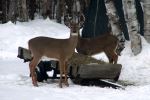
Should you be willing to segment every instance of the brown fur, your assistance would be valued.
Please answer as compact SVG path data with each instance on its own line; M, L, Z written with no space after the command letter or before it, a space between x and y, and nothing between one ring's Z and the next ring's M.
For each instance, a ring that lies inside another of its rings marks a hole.
M63 73L65 75L65 79L64 82L67 87L69 85L67 79L67 67L66 65L68 60L72 55L74 51L77 44L78 39L79 27L78 23L74 23L72 22L68 25L72 26L70 28L70 38L66 39L56 39L48 37L37 37L30 40L29 41L28 43L29 49L30 50L33 57L33 58L29 64L32 80L32 82L34 86L38 86L37 83L37 81L35 73L35 68L38 64L42 56L48 56L46 57L57 59L59 61L60 75L60 79L59 86L62 87L62 77ZM71 34L73 33L74 35Z
M89 56L103 52L105 53L108 58L110 63L112 63L116 64L118 59L118 56L115 51L117 47L118 43L118 41L117 37L112 35L108 33L106 34L104 34L104 35L93 38L83 38L79 37L77 46L76 48L78 53L86 55L91 55Z

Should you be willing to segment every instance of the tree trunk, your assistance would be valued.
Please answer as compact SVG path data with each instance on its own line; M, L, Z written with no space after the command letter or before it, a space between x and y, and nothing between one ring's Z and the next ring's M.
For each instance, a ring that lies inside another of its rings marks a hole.
M63 15L64 11L64 0L57 0L56 14L56 20L59 24L60 23L63 21L61 19Z
M119 43L116 51L119 56L121 52L125 47L125 38L122 32L119 20L119 16L117 14L116 7L115 9L114 2L110 0L105 0L106 10L107 8L107 14L109 18L109 21L111 26L110 26L112 30L112 34L116 35L119 41Z
M18 6L19 18L21 22L28 21L28 16L27 5L26 0L18 0Z
M53 9L52 5L53 7L52 3L53 5L53 0L48 0L47 3L47 15L48 15L51 20L52 18L52 14Z
M129 35L127 25L125 19L125 17L123 9L123 5L122 0L114 0L114 4L117 12L118 17L119 15L119 20L121 27L121 29L123 33L126 40L130 40L129 37Z
M6 23L7 21L7 16L8 10L7 6L8 2L7 0L3 0L1 1L2 13L2 17L1 15L2 19L2 23Z
M29 17L32 21L34 19L34 15L36 11L36 0L30 0L28 1L29 11Z
M23 17L23 21L28 21L28 14L27 7L26 0L22 0L22 5Z
M142 0L143 2L144 18L144 33L145 31L144 35L145 39L150 43L150 0Z
M142 0L135 0L135 2L137 13L137 18L139 25L139 30L141 35L144 36L144 15L141 2L140 1Z
M141 39L138 28L137 16L136 16L135 1L133 0L124 0L124 6L126 10L125 9L126 13L126 18L128 26L129 34L130 34L131 44L131 49L134 55L136 55L140 53L142 49Z
M17 0L10 0L9 5L8 16L8 20L14 22L16 22L17 17L16 19L17 15L16 17L17 8L17 4L16 6Z
M52 0L52 19L55 19L56 17L55 13L56 15L56 7L57 1L56 0Z
M48 0L42 0L42 4L41 9L43 18L46 19L47 15L47 12Z
M69 14L67 15L72 16L72 12L73 0L65 0L67 8L66 6L66 14Z

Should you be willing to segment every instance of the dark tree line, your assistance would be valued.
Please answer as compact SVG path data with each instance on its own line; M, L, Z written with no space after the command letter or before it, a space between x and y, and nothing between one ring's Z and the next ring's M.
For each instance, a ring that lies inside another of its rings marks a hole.
M84 14L86 19L88 20L93 18L94 8L98 5L95 3L94 5L93 2L99 1L97 0L92 1L90 0L0 0L0 23L5 23L9 21L12 21L14 24L16 21L20 21L22 22L30 20L34 20L35 17L39 16L45 19L45 18L49 17L51 19L55 19L58 23L62 23L64 18L63 18L65 14L70 14L68 15L72 16L73 8L73 2L75 1L79 1L80 3L80 9ZM120 18L120 22L122 23L123 31L127 40L129 40L129 38L127 30L128 30L125 24L126 23L124 19L123 11L122 6L122 0L114 0L117 11ZM143 36L144 25L143 27L144 21L142 20L143 15L140 3L140 0L135 0L136 2L136 9L138 10L137 13L138 20L140 24L140 32ZM104 2L104 0L100 0L99 15L98 19L99 18L103 24L107 24L107 16L104 14L106 13L104 3L100 3L103 2ZM104 29L108 30L106 29L108 28L99 27L99 24L97 27L103 29L97 32L103 33L100 31L105 31ZM93 3L93 7L91 6ZM108 25L104 25L102 26L106 26ZM92 34L93 32L91 30ZM96 33L94 33L94 34L98 34ZM106 22L104 22L105 20ZM91 29L90 27L89 29Z
M67 14L71 15L72 11L73 4L74 0L0 0L0 22L3 23L10 21L14 22L18 21L25 22L23 21L33 20L37 15L43 17L44 19L48 17L51 19L57 19L55 20L59 23L62 23L64 15ZM79 1L81 5L81 10L84 11L88 4L88 1L90 0L79 0Z
M99 31L94 32L94 34L97 34L102 33L106 30L107 31L107 23L108 23L107 19L106 10L104 2L104 0L92 0L94 1L88 0L0 0L0 23L5 23L9 21L12 21L14 24L16 21L20 21L22 22L30 20L34 20L35 17L41 17L44 19L48 17L51 19L55 19L58 23L63 23L64 15L66 14L70 14L68 15L72 16L73 10L73 3L77 1L81 2L80 3L80 11L84 13L86 19L85 24L87 23L86 22L92 21L92 23L96 20L94 18L95 11L99 12L98 13L98 16L96 22L96 26L98 30ZM122 24L124 34L126 39L129 40L129 38L125 20L124 19L123 9L122 0L114 0L114 3L117 10L118 15L120 19L119 19ZM144 30L143 21L143 14L142 9L140 4L140 0L135 0L136 2L137 15L140 27L140 32L143 36L144 32L142 31ZM93 24L88 24L86 26L91 28L86 28L86 31L88 31L88 35L85 31L86 35L85 37L93 35L93 33L93 32L88 29L90 29L92 30L91 26L89 26ZM99 4L96 2L99 1ZM99 8L96 11L95 9ZM97 29L96 28L92 28L95 29ZM105 24L106 24L106 25L102 25ZM84 31L83 34L84 36Z

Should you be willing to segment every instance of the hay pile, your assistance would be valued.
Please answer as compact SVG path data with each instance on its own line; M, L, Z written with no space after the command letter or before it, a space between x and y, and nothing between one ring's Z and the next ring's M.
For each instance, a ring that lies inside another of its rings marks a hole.
M70 59L69 58L68 64L71 65L77 65L78 66L88 64L95 63L99 64L103 64L106 62L99 60L98 60L92 57L85 55L77 53L74 53Z

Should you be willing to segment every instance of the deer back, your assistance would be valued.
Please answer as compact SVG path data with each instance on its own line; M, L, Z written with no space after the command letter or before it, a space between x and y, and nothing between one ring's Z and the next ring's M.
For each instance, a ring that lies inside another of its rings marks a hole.
M58 59L63 56L63 57L66 56L70 57L75 48L77 44L77 36L70 37L69 39L56 39L47 37L43 37L39 36L41 37L36 37L30 40L29 41L29 50L31 51L32 55L39 57L46 56L51 58L55 58ZM68 55L69 54L71 55Z
M93 38L83 38L79 37L77 46L76 48L78 53L84 54L87 55L93 55L104 51L104 53L107 48L115 49L117 45L118 40L117 37L114 36L110 34L104 34L104 35Z

